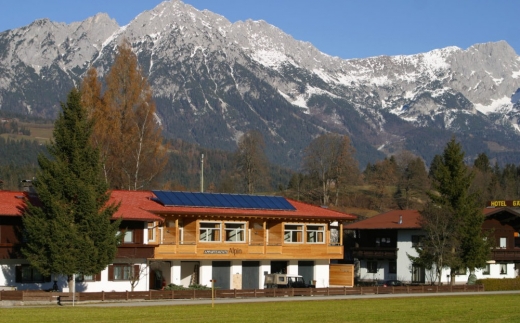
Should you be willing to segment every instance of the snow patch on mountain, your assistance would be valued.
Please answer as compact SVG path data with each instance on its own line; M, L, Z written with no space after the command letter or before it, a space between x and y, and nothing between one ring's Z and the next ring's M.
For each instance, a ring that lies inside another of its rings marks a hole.
M505 109L509 110L512 108L511 99L510 97L505 96L499 99L491 100L491 104L487 105L480 104L476 104L474 105L476 110L486 115L487 115L491 113L496 113L500 111Z

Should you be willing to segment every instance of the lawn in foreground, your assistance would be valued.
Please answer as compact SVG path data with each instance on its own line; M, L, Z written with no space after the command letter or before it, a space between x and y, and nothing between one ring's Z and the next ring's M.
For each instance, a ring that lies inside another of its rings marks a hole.
M208 305L130 307L113 307L51 306L36 308L0 308L0 322L155 322L287 322L444 322L520 322L520 313L517 309L520 299L520 294L510 294L508 295L479 295L434 297L329 300L279 302L226 304L216 304L214 308Z

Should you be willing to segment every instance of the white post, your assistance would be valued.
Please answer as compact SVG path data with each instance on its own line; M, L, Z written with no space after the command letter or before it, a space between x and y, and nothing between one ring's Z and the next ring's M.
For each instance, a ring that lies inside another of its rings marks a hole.
M200 191L203 192L204 192L204 178L203 180L204 174L203 170L204 166L204 154L202 154L201 159L201 170L200 187Z
M74 307L75 303L75 289L76 279L76 275L74 274L73 273L72 282L73 280L72 285L72 291L73 295L72 300L72 304Z

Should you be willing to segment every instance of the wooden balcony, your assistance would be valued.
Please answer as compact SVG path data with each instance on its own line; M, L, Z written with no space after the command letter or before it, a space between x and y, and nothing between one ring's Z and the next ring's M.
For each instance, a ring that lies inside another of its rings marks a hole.
M118 246L116 256L116 258L154 258L156 245L136 244L123 244Z
M509 249L505 249L497 248L491 250L491 259L496 261L511 262L520 262L520 248Z
M165 244L159 245L155 251L155 259L187 259L191 260L202 259L299 259L343 259L343 245L329 245L322 243L276 243L272 244L246 243L206 242L198 242L200 243L182 244Z
M357 248L351 248L353 258L364 259L397 259L397 254L398 248L389 248L367 247L359 247Z

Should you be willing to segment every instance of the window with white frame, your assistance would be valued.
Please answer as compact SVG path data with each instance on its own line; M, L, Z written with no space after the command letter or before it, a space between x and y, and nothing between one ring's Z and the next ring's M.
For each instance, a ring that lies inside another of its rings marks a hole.
M501 263L500 266L500 274L504 275L507 274L507 264L505 263Z
M245 242L245 223L236 223L230 222L232 223L226 223L224 224L225 228L225 241L228 242Z
M199 241L213 242L217 242L221 241L221 223L219 222L200 222L199 227Z
M325 226L323 225L307 225L306 228L306 235L307 237L306 242L311 243L324 243L325 231Z
M491 268L490 264L486 264L486 267L483 269L482 274L485 275L490 275L490 268Z
M295 224L286 224L284 230L284 242L293 243L302 243L303 241L303 225Z

